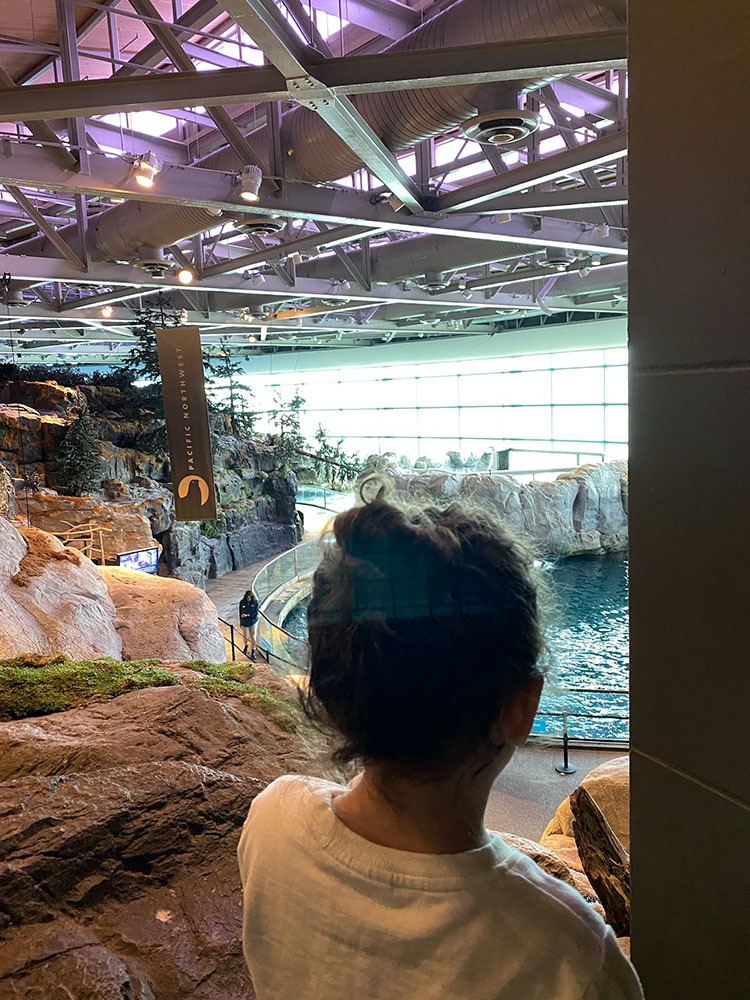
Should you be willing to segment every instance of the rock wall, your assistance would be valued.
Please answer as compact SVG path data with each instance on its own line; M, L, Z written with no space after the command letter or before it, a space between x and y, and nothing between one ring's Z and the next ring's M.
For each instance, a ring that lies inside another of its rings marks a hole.
M146 658L153 656L154 643L158 648L160 657L179 659L203 659L221 663L226 657L224 639L220 633L216 608L203 592L186 582L113 566L101 568L110 595L116 609L115 628L122 642L123 656L129 659Z
M59 996L88 1000L248 1000L254 995L241 950L241 895L235 850L252 798L280 774L309 770L308 756L296 734L280 730L269 718L233 697L223 702L201 690L181 685L130 692L108 702L39 718L0 723L0 998L14 1000Z
M207 578L241 568L291 547L296 542L295 507L296 480L293 474L282 475L275 468L275 451L259 442L232 436L222 416L212 417L215 476L220 512L211 540L204 537L195 523L175 523L167 456L150 451L163 428L153 414L112 386L65 387L53 382L0 382L0 468L35 485L21 496L25 511L27 504L32 523L46 531L63 532L72 524L104 523L105 556L113 562L118 552L161 544L165 570L171 575L202 588ZM54 488L60 486L56 455L75 408L88 405L100 444L103 494L92 497L73 497L55 494Z
M183 582L113 567L100 568L80 552L64 546L54 535L0 518L0 658L32 653L43 654L65 653L74 658L109 656L117 658L162 657L196 658L217 661L225 660L225 644L218 628L217 610L203 592Z
M436 498L446 502L453 498L465 499L493 507L515 532L529 540L540 556L567 556L587 553L618 552L627 550L627 525L628 495L627 462L615 461L608 463L586 465L560 475L550 482L535 481L523 485L510 474L475 474L427 473L419 475L393 475L397 490L404 495Z

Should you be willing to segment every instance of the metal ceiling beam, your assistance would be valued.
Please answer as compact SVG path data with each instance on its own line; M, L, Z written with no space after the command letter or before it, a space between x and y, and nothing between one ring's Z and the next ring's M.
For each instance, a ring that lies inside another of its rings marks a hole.
M204 268L200 275L204 278L257 266L297 253L320 249L324 247L334 247L341 243L349 243L367 234L381 231L370 227L348 226L340 226L323 233L310 235L278 245L268 245L254 252L235 257Z
M368 56L350 56L314 63L315 78L334 94L354 94L426 87L461 86L587 71L591 69L619 68L625 65L625 35L619 33L561 39L517 42L425 50L389 51ZM74 115L110 114L115 107L120 111L153 110L200 105L207 107L286 99L292 96L284 76L274 67L250 67L193 73L170 73L146 76L126 76L120 70L107 80L93 80L70 84L38 84L14 90L0 90L0 121L32 121ZM612 99L606 90L601 94Z
M310 5L314 8L339 17L343 13L344 18L353 24L394 40L398 39L420 24L421 16L420 12L396 0L347 0L345 7L341 7L341 0L310 0Z
M627 132L621 131L600 137L591 141L510 170L502 175L462 187L440 197L437 203L437 211L450 211L475 207L488 200L504 193L512 194L561 177L579 172L584 168L611 162L627 155Z
M93 13L76 31L77 41L82 41L107 16L109 11L115 9L121 0L100 0L100 9ZM16 82L20 85L26 85L31 83L54 64L59 54L51 54L30 71L26 73Z
M166 23L156 23L161 20L158 11L149 0L128 0L136 12L148 18L146 25L154 38L159 44L178 71L198 74L190 57L184 52L178 39ZM230 146L237 156L241 164L255 163L265 167L257 152L241 132L225 109L221 107L207 108L209 115Z
M48 122L40 120L36 121L23 122L34 137L54 151L54 155L61 165L69 168L77 166L77 158L61 144L61 140ZM0 66L0 84L3 88L11 90L19 89L11 77Z
M542 86L540 93L550 115L567 149L576 149L582 144L571 130L570 116L562 107L551 85ZM606 224L613 228L622 227L623 221L611 206L599 206L602 216ZM580 176L588 188L599 190L602 185L592 167L583 167L579 172Z
M25 195L17 188L6 184L6 189L29 217L49 240L67 260L80 270L85 272L88 268L84 262L55 229L53 225L42 215Z
M419 289L398 284L384 285L370 291L353 287L338 291L329 280L298 278L293 289L282 280L269 275L262 286L256 287L245 281L241 275L224 275L205 280L198 280L191 286L191 290L227 293L238 300L234 309L258 299L264 302L271 300L279 301L327 299L332 302L332 309L336 309L336 302L350 303L352 309L378 303L410 304L428 310L441 306L463 311L476 310L482 303L470 302L455 293L432 295ZM61 282L74 285L110 286L116 291L118 285L130 289L139 288L144 292L159 290L181 292L183 287L171 274L162 279L155 278L134 266L122 264L93 263L88 274L84 275L70 262L60 259L1 254L2 270L10 274L12 279L37 282ZM519 301L532 303L531 297L504 293L493 299L493 304L515 306Z
M627 187L620 185L613 185L593 190L586 187L582 187L502 195L483 203L475 210L484 215L500 212L521 213L541 213L549 211L558 212L567 209L581 209L605 206L617 206L626 205L628 200Z
M175 20L175 24L184 27L199 30L217 18L217 8L215 0L199 0L187 11ZM140 66L149 66L154 67L164 59L164 52L159 43L155 41L148 44L136 54L128 65L122 67L113 74L114 77L127 77L139 72ZM185 33L186 38L191 37Z
M316 112L359 158L366 167L386 185L411 212L420 213L424 210L423 197L416 184L405 172L395 156L375 133L349 98L332 92L315 74L316 53L309 46L301 43L272 0L219 0L222 7L262 50L271 63L284 75L291 95L302 105Z
M91 153L88 175L60 169L46 150L30 144L0 141L0 184L157 202L215 208L236 214L259 215L278 214L286 217L319 220L327 223L399 230L413 234L422 233L528 244L531 251L546 246L575 247L579 251L606 252L627 256L627 250L617 238L597 236L587 224L552 218L538 220L517 215L507 223L501 223L496 216L455 215L446 218L410 215L395 211L386 204L371 205L369 194L286 182L284 195L278 197L262 189L260 202L252 204L239 200L235 173L165 164L151 189L141 188L134 181L128 161ZM516 168L509 176L525 168Z

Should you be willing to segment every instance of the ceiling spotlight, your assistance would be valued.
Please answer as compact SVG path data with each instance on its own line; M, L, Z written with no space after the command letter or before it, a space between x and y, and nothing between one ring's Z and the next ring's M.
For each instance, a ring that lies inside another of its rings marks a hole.
M178 315L179 322L182 324L187 324L189 319L188 309L182 308Z
M462 291L467 288L467 281L466 277L459 277L457 285L458 289Z
M186 285L191 284L195 278L195 273L192 268L183 265L177 272L177 279L181 284Z
M259 192L263 177L261 168L256 165L246 165L243 169L242 173L239 178L240 186L240 195L241 199L247 202L254 203L259 201Z
M595 232L597 236L601 238L605 238L609 237L610 233L610 227L606 224L602 223L595 227Z
M125 202L125 198L121 197L113 197L109 200L111 200L112 204L121 204Z
M259 273L254 273L250 279L251 284L256 287L262 286L265 282L265 277Z
M588 263L590 267L596 267L601 266L602 262L602 258L600 254L592 254L589 259Z
M590 273L590 266L587 264L582 264L579 268L579 273L581 277L586 278Z
M257 337L253 334L252 334L247 337L249 342L254 343L257 341Z
M108 319L112 317L114 312L113 306L109 304L105 304L101 307L100 311L102 318Z
M141 187L150 188L153 186L155 176L160 170L160 164L158 159L152 151L148 152L139 156L133 163L133 172L136 181Z

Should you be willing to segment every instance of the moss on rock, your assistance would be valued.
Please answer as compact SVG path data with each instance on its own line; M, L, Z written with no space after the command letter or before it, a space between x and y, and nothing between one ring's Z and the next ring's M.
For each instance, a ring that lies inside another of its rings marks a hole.
M151 659L122 661L107 657L96 659L73 660L63 655L49 657L43 656L24 656L0 660L0 719L15 719L49 714L75 708L93 702L106 701L128 692L142 688L174 685L179 682L175 674L158 666L159 661Z
M291 702L277 697L260 684L249 682L255 674L255 667L250 663L229 661L224 663L212 663L205 661L186 661L181 666L191 669L201 675L187 682L188 686L199 688L216 697L237 697L250 707L264 715L282 730L288 732L296 731L299 720L298 711Z

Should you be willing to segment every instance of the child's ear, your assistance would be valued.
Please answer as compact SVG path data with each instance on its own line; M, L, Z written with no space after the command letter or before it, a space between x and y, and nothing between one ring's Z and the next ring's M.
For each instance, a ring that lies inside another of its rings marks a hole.
M491 730L491 739L498 745L508 740L516 746L523 746L531 730L543 688L544 678L540 675L535 674L527 680L511 699L503 706Z

